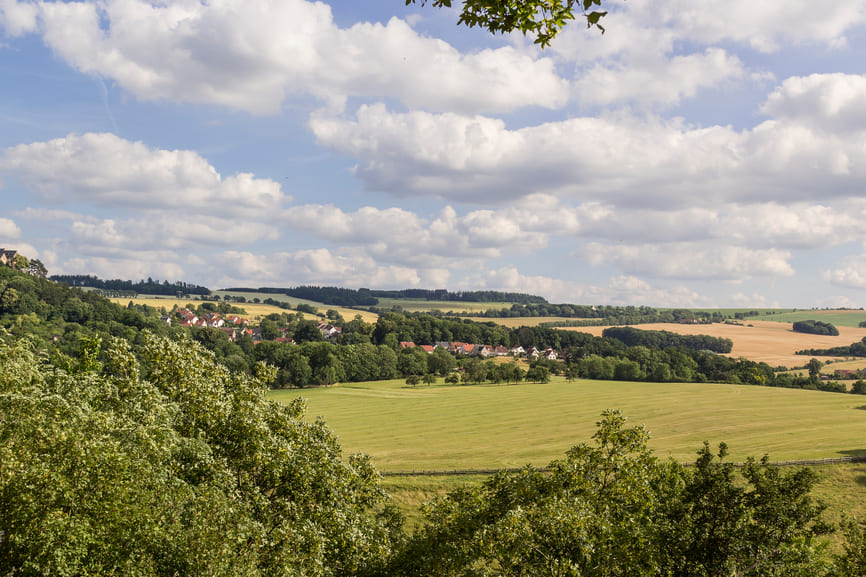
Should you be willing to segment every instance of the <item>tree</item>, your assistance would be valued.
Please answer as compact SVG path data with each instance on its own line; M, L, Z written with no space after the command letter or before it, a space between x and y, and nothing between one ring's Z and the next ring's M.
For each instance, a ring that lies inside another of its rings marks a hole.
M29 266L29 271L31 275L41 278L46 278L48 275L47 269L40 259L31 259Z
M4 415L0 443L0 575L217 575L221 576L358 575L379 574L401 538L398 520L378 484L378 475L367 458L357 455L344 460L335 436L319 421L306 421L302 401L286 405L266 400L266 384L272 373L260 365L257 378L231 373L195 342L166 340L145 333L140 363L124 341L109 338L100 349L97 340L84 341L80 360L58 357L54 363L33 352L28 342L0 338L0 415Z
M546 47L568 22L575 19L576 15L582 14L587 23L587 27L596 27L603 33L604 29L598 22L608 13L592 9L602 5L602 0L466 0L462 5L462 10L457 24L484 28L494 34L518 31L535 39L534 43ZM452 7L452 0L431 0L433 7ZM406 0L406 5L414 4L417 0ZM428 0L419 0L422 7Z
M625 418L617 411L605 411L594 436L595 446L581 444L569 450L565 457L550 464L550 474L528 466L516 473L500 472L478 487L462 487L433 502L426 511L424 521L391 566L391 573L410 576L431 575L576 575L594 577L678 575L696 577L779 575L819 575L825 561L812 538L828 531L820 519L821 508L808 495L816 476L808 468L788 471L749 459L740 476L732 465L723 462L724 446L716 458L706 446L699 452L696 467L688 468L671 461L659 461L647 446L649 435L643 427L625 427Z
M530 368L526 373L525 380L540 383L548 383L550 380L550 374L547 367L537 365Z
M816 380L820 377L820 373L823 363L817 359L813 358L808 362L807 367L809 374L810 379Z

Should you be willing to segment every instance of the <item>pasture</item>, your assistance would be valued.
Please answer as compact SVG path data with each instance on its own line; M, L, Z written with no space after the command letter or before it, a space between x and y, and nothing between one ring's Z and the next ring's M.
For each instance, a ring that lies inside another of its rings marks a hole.
M756 317L750 317L743 322L751 322L751 319L791 323L799 321L813 320L831 323L839 328L841 333L841 327L848 327L857 328L860 322L866 321L866 311L853 309L837 310L807 310L768 312L761 311L765 313Z
M320 389L272 391L272 398L285 401L300 396L307 399L309 419L322 415L348 453L362 451L370 454L381 471L478 469L518 467L528 463L541 466L560 456L573 445L590 440L600 413L607 408L619 408L634 424L645 424L652 434L651 445L660 457L669 455L683 461L691 460L705 439L715 446L722 440L729 445L733 461L768 454L774 460L830 458L849 455L866 456L866 397L811 391L717 384L638 383L584 380L569 382L557 377L549 384L408 387L400 380L342 385Z
M529 463L540 467L562 456L569 447L582 442L589 443L602 409L619 407L633 424L645 424L652 434L650 445L661 459L669 456L684 462L692 460L705 439L715 448L722 440L729 445L732 461L768 454L773 461L866 455L866 398L860 396L798 390L718 384L668 384L595 381L567 381L556 377L550 384L408 387L400 380L346 385L320 389L271 391L271 398L284 401L300 396L307 399L307 418L322 416L337 435L346 455L358 451L370 454L381 471L438 470L517 467ZM820 478L813 494L828 503L827 519L837 523L844 513L866 519L866 463L815 466ZM462 485L482 483L484 475L383 477L383 486L407 517L410 527L417 526L422 503Z
M703 325L673 324L650 324L634 325L635 328L646 330L661 330L689 335L702 334L730 339L734 342L732 351L729 356L736 358L742 357L759 362L765 362L771 366L803 367L811 357L795 355L795 351L813 348L826 348L850 344L866 337L866 329L844 326L837 326L840 336L815 335L794 332L789 323L765 321L745 320L742 325L718 323ZM580 331L600 336L605 327L571 327L557 329ZM822 357L821 360L837 359L840 357Z

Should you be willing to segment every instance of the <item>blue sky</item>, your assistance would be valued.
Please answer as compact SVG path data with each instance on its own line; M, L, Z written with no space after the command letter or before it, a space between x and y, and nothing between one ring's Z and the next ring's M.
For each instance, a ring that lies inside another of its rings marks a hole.
M698 307L864 307L866 299L866 0L840 0L821 12L809 1L609 0L604 36L576 22L542 52L520 35L498 36L456 26L457 12L394 2L267 0L49 2L0 0L0 245L43 260L51 273L91 273L106 278L185 280L213 287L315 284L381 288L497 289L541 294L554 302Z

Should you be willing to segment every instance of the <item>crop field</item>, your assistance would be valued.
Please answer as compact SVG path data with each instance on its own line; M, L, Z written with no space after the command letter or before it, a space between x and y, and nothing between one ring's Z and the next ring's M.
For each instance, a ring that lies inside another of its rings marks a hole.
M736 358L741 357L760 362L765 362L772 366L800 367L805 365L811 357L795 355L795 351L812 348L826 348L850 344L866 337L866 329L856 328L848 326L837 326L840 336L814 335L794 332L788 322L747 320L741 325L717 323L704 325L670 324L649 324L635 325L635 328L646 330L664 330L681 334L703 334L717 337L730 338L734 344L730 356ZM581 331L600 336L605 327L577 327L557 329ZM825 360L838 357L821 357Z
M703 441L728 443L733 460L769 454L773 460L828 458L850 455L866 456L866 398L860 396L798 390L719 384L636 383L604 381L567 381L558 378L547 384L408 387L400 380L346 385L320 389L273 391L273 399L286 400L301 396L308 400L308 418L323 416L348 452L362 451L370 454L381 471L436 470L518 467L525 464L544 465L577 443L589 441L602 410L617 407L635 424L645 424L652 434L651 446L662 456L670 455L679 460L691 460Z
M189 304L198 305L203 301L192 299L179 299L172 297L160 297L152 296L137 298L110 298L111 301L124 306L131 301L135 304L141 305L145 304L158 309L163 307L169 312L176 303L180 307L184 307ZM246 311L245 317L254 323L266 316L273 313L292 312L273 305L258 303L236 303L232 302L231 305ZM374 313L332 306L299 299L292 300L308 304L316 308L321 314L330 309L335 309L347 320L353 319L356 314L360 314L364 322L375 323L379 316ZM286 295L275 295L284 297Z

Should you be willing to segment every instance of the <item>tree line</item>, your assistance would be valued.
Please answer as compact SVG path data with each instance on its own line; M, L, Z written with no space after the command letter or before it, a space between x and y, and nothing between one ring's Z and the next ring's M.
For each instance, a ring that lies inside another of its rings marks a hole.
M185 295L210 295L211 291L206 287L180 281L172 282L165 280L159 282L149 277L145 280L136 281L116 279L104 280L92 275L51 275L50 280L64 283L70 286L79 287L87 287L110 291L140 294L175 296L179 293Z

